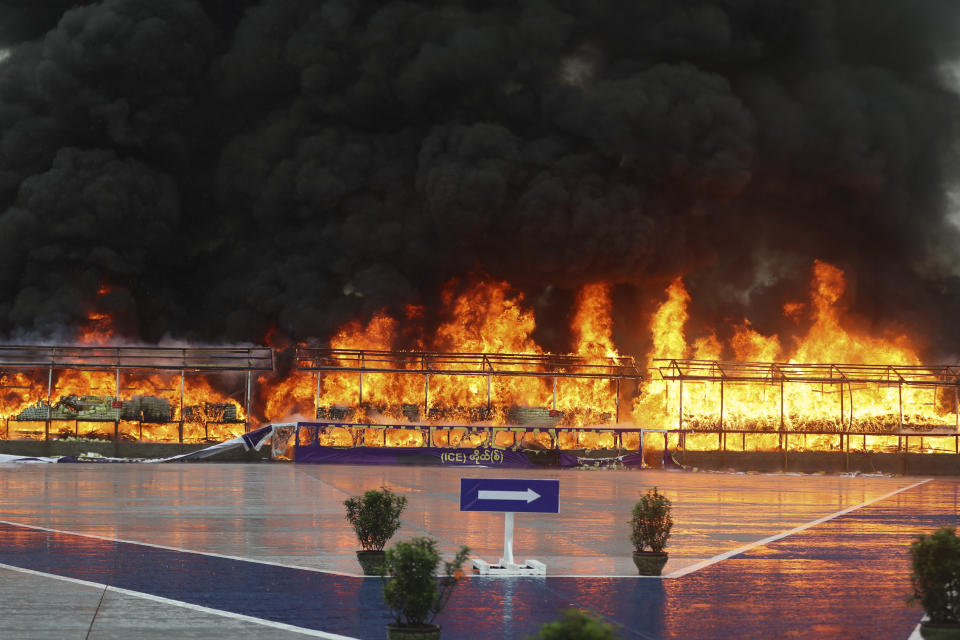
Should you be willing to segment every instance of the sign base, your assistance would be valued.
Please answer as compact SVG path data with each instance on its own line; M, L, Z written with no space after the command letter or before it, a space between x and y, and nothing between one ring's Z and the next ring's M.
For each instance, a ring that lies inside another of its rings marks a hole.
M481 576L486 575L495 577L502 576L546 576L546 565L536 560L527 559L524 564L520 564L505 562L502 558L499 564L493 565L474 557L471 561L474 569Z

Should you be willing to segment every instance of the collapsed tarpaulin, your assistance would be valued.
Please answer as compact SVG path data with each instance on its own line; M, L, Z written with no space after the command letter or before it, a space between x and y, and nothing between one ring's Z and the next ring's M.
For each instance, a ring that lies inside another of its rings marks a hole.
M264 445L268 442L277 428L292 426L290 425L268 425L238 437L195 451L162 458L132 458L110 457L94 454L83 454L79 456L37 457L0 454L0 463L107 463L150 463L177 462L204 459L231 450L242 448L246 451L260 451Z
M51 457L37 457L21 456L6 454L0 454L0 463L48 463L57 462L59 458Z
M259 451L269 440L277 428L290 425L269 425L244 434L238 437L195 451L157 460L148 460L152 462L184 461L207 458L226 451L243 447L244 451Z
M678 462L672 452L665 445L662 461L662 468L669 470L686 470L688 467Z

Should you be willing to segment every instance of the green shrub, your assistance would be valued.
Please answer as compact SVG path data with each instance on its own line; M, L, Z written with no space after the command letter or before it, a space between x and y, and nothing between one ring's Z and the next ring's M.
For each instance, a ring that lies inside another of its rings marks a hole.
M911 579L913 587L913 594L910 600L920 602L931 622L936 623L960 623L960 541L954 527L943 527L929 536L920 535L910 546L912 565Z
M671 501L663 495L658 493L655 487L647 492L634 506L630 523L632 527L631 540L637 552L642 552L647 547L656 552L662 552L670 535L673 524L671 516Z
M361 496L355 496L345 500L346 518L354 528L362 549L368 551L382 551L386 543L400 527L400 515L408 503L406 497L397 495L384 486L379 490L368 490Z
M531 640L615 640L616 636L611 625L585 612L572 608L563 611L563 616L562 620L546 623Z
M386 551L386 574L383 578L383 595L396 623L403 626L420 626L432 623L433 619L444 609L454 587L462 575L459 568L467 558L470 549L462 546L452 562L444 562L444 576L437 578L436 573L441 559L436 547L437 541L428 537L417 537L409 541L399 542Z

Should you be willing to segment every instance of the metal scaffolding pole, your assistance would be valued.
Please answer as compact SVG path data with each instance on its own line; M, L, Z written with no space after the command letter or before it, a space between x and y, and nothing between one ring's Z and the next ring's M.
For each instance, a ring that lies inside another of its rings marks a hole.
M898 406L899 412L898 427L898 431L902 431L903 425L903 411L902 388L902 382L898 382Z
M683 426L682 420L683 412L683 382L682 377L679 382L679 390L678 397L679 395L678 410L678 429L682 430Z
M182 445L183 440L184 420L184 386L185 370L181 368L180 383L180 407L179 411L180 415L180 420L178 425L179 441Z
M425 417L429 417L429 373L425 374L424 391L424 413Z
M840 449L844 451L844 440L845 438L842 430L844 426L844 418L845 414L843 381L841 379L839 391L840 405L840 426L841 430L840 435Z
M841 380L840 385L839 393L840 399L840 426L843 427L844 423L845 410L844 401L843 387L843 383Z
M719 385L720 389L720 403L719 426L720 430L723 431L724 427L725 395L724 382L722 378Z
M359 376L359 399L358 406L363 404L363 384L364 354L361 352L358 357L359 365L360 369Z
M52 391L52 381L53 367L51 366L48 373L48 383L47 406L47 418L45 422L45 441L49 441L49 433L52 416L52 397L51 399Z
M492 375L488 374L487 379L487 407L488 413L491 409L492 405L492 396L491 392L492 380Z
M615 424L619 424L620 414L620 394L621 380L618 376L616 379L616 385L615 408L616 412L615 419Z
M682 419L683 413L683 380L681 377L679 385L679 399L678 422L678 427L681 431L678 435L680 446L683 450L685 447L685 438L683 432L683 423Z
M903 412L902 389L902 378L898 383L898 407L899 411L898 428L898 444L897 451L900 452L902 448L902 436L901 436L903 429Z
M724 452L726 447L726 435L724 431L724 382L721 377L720 384L720 420L719 425L722 435L722 440Z
M780 384L780 444L781 448L785 448L784 437L785 426L784 415L784 385L782 376L781 375Z
M245 414L246 418L245 425L248 425L250 420L250 411L252 391L252 376L251 371L247 371L247 384L246 391Z
M48 380L47 403L47 420L49 421L51 418L52 407L51 405L52 385L52 381L53 369L51 366L48 371Z
M120 370L118 367L116 370L115 400L118 404L120 401ZM116 408L116 420L119 421L120 417L120 413L121 409L118 405Z
M854 413L852 390L852 383L848 383L849 401L849 430L853 430L853 411Z

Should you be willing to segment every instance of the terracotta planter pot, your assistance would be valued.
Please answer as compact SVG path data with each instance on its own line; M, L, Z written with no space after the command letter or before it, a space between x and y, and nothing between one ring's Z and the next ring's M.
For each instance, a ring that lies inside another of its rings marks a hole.
M633 561L637 568L640 575L651 576L660 576L663 568L668 560L668 552L641 551L643 552L633 552Z
M357 558L363 570L364 575L378 576L383 574L385 570L385 551L367 551L361 550L356 552Z
M924 640L960 640L960 624L922 622L920 629L920 633Z
M387 636L389 640L438 640L440 637L440 625L426 625L413 627L390 624L387 627Z

